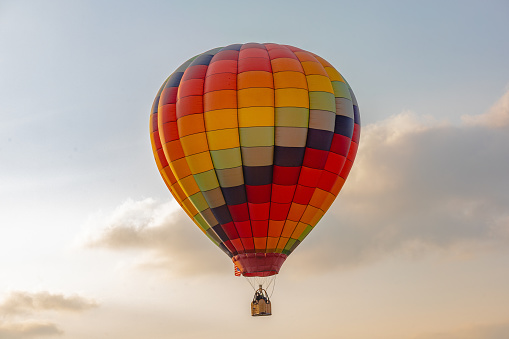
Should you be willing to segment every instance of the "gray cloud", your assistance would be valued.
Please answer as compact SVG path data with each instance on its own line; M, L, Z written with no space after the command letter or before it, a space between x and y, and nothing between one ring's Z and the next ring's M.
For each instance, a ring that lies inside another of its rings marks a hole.
M77 295L67 296L60 294L52 294L45 291L33 293L22 291L15 291L8 294L4 300L0 304L0 315L4 316L11 316L19 314L24 314L43 311L74 312L79 312L97 307L98 305L95 301L86 299Z
M336 202L317 227L292 255L293 269L297 272L308 271L323 272L332 268L346 268L368 263L394 253L401 253L413 257L432 252L462 256L475 255L478 251L503 249L509 242L509 181L506 176L509 171L509 121L504 120L509 114L509 94L506 94L490 111L476 117L465 117L465 122L458 126L427 116L420 116L411 112L405 112L363 129L358 156L351 175ZM115 249L139 248L152 253L140 266L148 268L166 268L183 274L210 273L227 264L228 260L208 240L188 219L183 212L176 212L173 206L146 199L138 202L129 201L120 206L105 223L103 229L87 240L88 246Z
M470 256L482 250L503 250L509 243L509 181L507 177L509 170L509 121L504 120L509 114L509 94L506 94L490 111L475 118L464 118L467 123L457 126L428 117L422 117L410 112L405 112L377 124L367 126L362 133L359 153L351 175L337 200L327 215L301 246L293 255L301 264L297 269L321 271L335 266L349 267L381 258L391 253L402 252L413 256L434 251L449 255ZM486 121L497 121L496 125Z
M122 250L137 249L142 250L147 254L136 263L137 268L146 269L158 269L180 275L215 274L218 269L228 267L230 259L212 243L174 202L161 203L149 198L139 201L128 200L117 208L112 215L98 223L102 224L102 228L98 231L91 232L85 236L84 245L91 248L106 248L114 250Z
M0 322L0 338L5 339L20 339L37 338L47 336L51 336L62 335L63 333L56 325L52 323L30 322L8 323L4 323Z

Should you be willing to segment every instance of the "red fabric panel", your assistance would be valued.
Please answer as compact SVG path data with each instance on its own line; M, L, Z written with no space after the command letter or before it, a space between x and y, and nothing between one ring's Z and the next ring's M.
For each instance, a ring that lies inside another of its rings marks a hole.
M246 238L241 238L242 243L244 247L245 251L250 252L248 251L254 252L254 242L251 236Z
M172 121L176 121L176 103L172 104L167 104L163 106L161 106L159 113L161 115L160 118L163 124Z
M314 187L310 187L299 185L297 185L297 186L294 197L293 202L303 205L305 205L309 204L309 202L312 196L315 189Z
M228 209L229 209L231 216L234 222L238 222L247 221L249 220L249 213L247 203L241 203L243 204L232 205L228 205Z
M270 202L271 192L271 184L266 184L268 185L251 186L253 185L245 185L246 188L247 198L250 203L254 203L256 204L261 203L265 203Z
M316 187L321 174L323 170L319 169L315 169L302 166L301 173L299 180L299 184L302 185L310 187Z
M177 118L191 114L203 113L203 96L190 96L179 99L177 103Z
M255 48L248 48L244 49L241 49L240 53L239 54L239 60L247 58L267 58L267 52L265 49Z
M338 174L332 173L327 171L323 171L322 175L320 178L318 186L321 189L327 192L330 192L336 181L338 177Z
M212 91L223 90L236 90L237 86L237 73L217 73L219 74L214 74L207 77L205 83L204 94Z
M214 74L227 72L225 73L237 73L237 60L218 60L220 61L215 61L210 64L208 68L207 73L208 76Z
M330 172L339 174L344 165L345 161L346 161L346 157L332 152L330 152L324 169Z
M226 247L227 247L229 251L233 253L237 253L237 251L233 244L232 245L231 241L228 240L223 243Z
M197 95L203 95L204 78L201 79L192 79L185 81L183 81L179 87L178 94L178 99L180 99L188 96Z
M331 146L330 151L344 156L347 156L351 141L348 137L338 134L334 134Z
M243 59L239 60L238 67L238 72L240 73L248 71L264 71L271 72L272 70L271 66L270 61L267 56L267 58L253 58Z
M213 59L211 60L211 64L220 60L237 60L238 58L239 52L235 50L223 50L225 51L221 51L214 55Z
M241 238L247 238L252 237L251 226L249 219L248 221L246 221L234 222L235 225L237 229L238 233Z
M248 203L249 211L251 220L269 220L270 202L266 202L268 203Z
M245 253L236 255L232 259L233 263L239 267L241 271L244 276L270 276L278 273L282 265L287 257L287 255L280 253Z
M206 65L193 65L195 66L188 67L185 71L181 80L181 85L183 83L182 82L191 79L201 79L205 78L208 66Z
M330 152L323 150L319 150L311 148L306 148L305 154L303 162L303 166L309 167L311 168L322 169L324 168L326 163L328 154Z
M163 168L169 165L166 159L163 149L162 148L157 150L157 154L161 162L162 168Z
M289 49L283 48L272 48L274 49L269 49L269 55L271 59L280 58L290 58L298 60L298 59L293 52L292 53Z
M265 50L265 46L263 44L257 43L246 43L241 46L241 52L246 49L254 48L261 49Z
M281 185L273 184L272 187L272 191L271 200L272 202L281 203L289 203L292 201L293 197L296 187L296 185Z
M176 103L178 87L169 87L162 90L161 97L160 96L159 106L165 105L167 104Z
M291 206L291 203L282 204L278 203L272 202L270 208L270 219L273 220L286 220L289 210Z
M221 225L226 234L230 240L234 239L239 238L239 235L235 226L233 222L230 222L226 224Z
M166 142L167 142L179 139L179 136L177 124L176 120L171 122L163 124L162 129L163 135Z
M300 172L300 167L285 167L274 165L273 168L273 183L281 185L295 185L298 180Z
M352 141L358 143L360 138L360 125L358 124L354 124L354 129L352 139Z
M252 228L253 232L253 237L267 237L268 229L268 220L263 220L259 221L251 221Z
M156 150L158 150L162 148L161 139L160 141L159 132L156 128L156 130L151 133L153 133L153 137Z

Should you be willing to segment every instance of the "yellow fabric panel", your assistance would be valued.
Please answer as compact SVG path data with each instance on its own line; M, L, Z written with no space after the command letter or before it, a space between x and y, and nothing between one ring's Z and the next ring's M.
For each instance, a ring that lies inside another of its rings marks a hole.
M304 231L307 228L308 224L301 222L299 222L296 227L292 235L291 234L291 238L296 239L298 239Z
M321 219L323 216L325 212L319 209L312 218L310 224L310 226L314 227Z
M206 111L204 114L206 131L210 131L220 129L230 128L234 128L238 127L237 114L237 109L221 109L217 110L211 111Z
M301 218L300 221L309 224L311 224L311 222L313 218L319 209L313 206L308 205Z
M238 74L237 79L237 90L248 88L258 87L273 88L273 80L272 73L264 71L249 71Z
M321 206L321 208L325 213L328 210L334 201L336 197L333 194L329 193L329 194Z
M193 214L193 216L197 214L198 214L198 212L195 207L189 199L187 199L182 202L183 206L184 206L190 211L195 211L197 212Z
M225 129L210 131L205 134L207 134L208 146L210 150L219 150L240 147L239 136L239 131L236 127L231 129Z
M200 192L200 190L197 184L192 175L187 177L180 179L179 182L183 190L187 196L190 196L198 192Z
M308 87L305 75L301 72L289 71L280 72L274 73L274 89L285 88L297 88L308 89Z
M312 54L309 52L302 50L300 51L295 51L294 53L301 62L307 61L311 61L315 62L317 61L313 54Z
M237 91L238 108L249 107L254 107L265 106L274 107L274 90L271 88L248 88Z
M328 75L324 68L319 62L309 61L303 61L301 64L303 68L306 75L316 74L321 75L328 76Z
M286 245L289 239L289 237L281 237L278 242L277 246L276 247L276 253L281 253L284 248Z
M334 195L337 196L342 188L345 182L345 179L341 177L338 177L332 188L330 192Z
M202 152L204 153L200 153L186 157L189 167L192 173L195 174L205 172L210 170L214 168L213 165L209 152Z
M207 139L206 132L194 134L185 137L179 138L185 155L188 156L206 151L209 149Z
M309 87L309 91L317 91L328 92L334 94L334 91L330 80L327 76L319 75L308 75L307 77L306 75L308 85Z
M267 126L274 126L274 107L247 107L245 108L240 108L238 111L238 119L239 127L244 127Z
M268 235L270 237L274 237L278 239L279 238L281 233L284 226L285 221L283 220L269 220Z
M259 237L255 237L253 238L254 242L254 245L256 250L265 250L267 245L267 238L265 237L257 238Z
M281 236L282 237L290 237L298 223L299 222L288 220L286 220Z
M271 64L273 73L275 73L285 71L292 71L303 72L303 69L300 62L298 60L291 58L276 58L271 60Z
M335 68L327 66L324 67L331 81L338 81L345 82L344 78L342 76Z
M178 119L177 122L179 136L180 138L184 137L188 135L194 134L205 131L205 128L203 119L204 119L202 114L189 114L191 115L184 116Z
M214 91L203 94L203 103L204 111L208 111L220 109L231 109L237 107L237 94L236 90L220 90L218 91Z
M189 168L186 158L181 158L170 163L170 167L177 178L182 178L192 174Z
M275 98L275 107L300 107L309 108L309 96L308 91L304 89L292 88L285 88L281 89L276 89L274 94Z

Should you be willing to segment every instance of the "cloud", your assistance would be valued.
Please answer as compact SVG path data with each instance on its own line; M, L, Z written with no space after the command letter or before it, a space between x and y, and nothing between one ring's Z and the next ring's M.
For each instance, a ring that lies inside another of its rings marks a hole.
M48 336L62 335L63 333L56 325L52 323L30 322L8 323L4 323L0 322L0 338L5 339L20 339L37 338L41 337Z
M74 312L79 312L97 307L98 305L95 301L87 299L77 295L67 296L60 294L54 294L44 291L33 293L22 291L13 291L7 295L5 299L0 304L0 315L7 316L19 314L24 314L43 311Z
M506 176L509 171L509 126L504 119L508 114L509 91L488 113L475 117L466 117L460 126L445 121L407 111L363 128L358 156L344 189L331 209L299 248L292 254L293 268L299 272L324 272L334 268L347 268L367 264L397 253L413 258L432 253L464 258L483 251L500 250L509 246L509 181ZM150 198L140 201L126 201L104 222L101 230L92 234L86 242L88 247L103 247L115 250L142 249L151 255L139 265L146 268L162 268L183 274L212 273L226 261L224 257L191 222L184 213L178 212L176 203L159 203Z
M413 256L428 253L437 253L466 257L485 250L502 250L509 245L509 183L506 176L509 171L509 127L501 117L507 117L509 113L509 91L488 113L467 119L459 126L410 112L404 112L378 123L363 128L358 156L350 177L332 208L301 246L291 255L302 263L298 269L321 271L335 267L351 267L379 259L398 252Z
M140 201L129 200L122 204L108 217L94 221L99 225L99 229L89 231L81 241L88 248L106 248L112 250L125 250L136 249L144 251L146 256L142 258L136 263L136 267L142 269L156 269L181 275L214 274L230 262L229 258L208 239L180 208L174 201L161 203L148 198Z

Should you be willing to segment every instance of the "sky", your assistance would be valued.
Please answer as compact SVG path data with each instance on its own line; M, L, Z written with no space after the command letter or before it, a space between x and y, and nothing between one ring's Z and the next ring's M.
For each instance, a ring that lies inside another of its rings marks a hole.
M509 1L496 1L255 1L14 1L0 1L0 339L185 338L259 337L261 330L274 337L376 339L507 339L509 335L509 136ZM231 261L198 230L174 201L160 177L151 152L148 121L152 101L165 78L187 58L219 46L250 42L272 42L292 45L316 53L331 62L347 79L359 102L362 125L359 153L347 183L326 216L283 265L272 295L272 317L251 317L249 308L253 290L244 278L235 278Z

